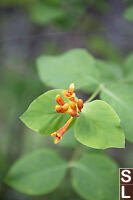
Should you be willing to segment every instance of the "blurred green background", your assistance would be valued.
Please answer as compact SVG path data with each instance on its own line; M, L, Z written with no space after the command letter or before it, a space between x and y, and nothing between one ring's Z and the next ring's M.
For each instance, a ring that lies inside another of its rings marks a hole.
M97 58L101 58L106 60L115 62L122 66L125 58L128 55L133 51L133 8L131 11L132 6L131 1L125 0L99 0L47 0L0 0L0 182L0 200L56 200L54 199L66 200L70 199L75 200L83 199L75 193L71 186L69 178L69 173L61 186L55 191L49 194L40 196L29 196L18 192L5 185L2 181L7 171L14 162L22 155L37 149L48 147L54 149L67 159L69 159L76 145L82 146L76 143L73 137L65 141L65 137L63 144L55 146L51 138L37 134L26 128L24 124L19 120L19 116L26 110L31 101L44 92L50 89L40 81L36 68L36 61L37 57L43 54L57 55L73 48L85 48ZM120 167L133 167L133 144L126 142L126 149L110 149L105 151L116 160ZM77 94L85 100L91 95L81 91Z

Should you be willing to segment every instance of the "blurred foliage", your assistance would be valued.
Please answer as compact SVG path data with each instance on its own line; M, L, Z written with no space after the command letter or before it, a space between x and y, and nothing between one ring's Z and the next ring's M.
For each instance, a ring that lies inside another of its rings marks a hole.
M99 3L99 2L95 0L90 0L89 2L86 0L82 1L82 0L75 1L75 0L65 2L67 1L64 1L58 0L54 1L52 0L48 1L40 0L36 2L32 4L33 5L29 7L30 14L32 21L38 24L48 24L54 22L57 27L68 28L72 28L79 24L76 23L81 20L83 16L88 14L87 7L88 9L88 10L94 7L98 12L103 12L107 11L108 7L108 4L103 0Z
M30 10L31 17L33 21L39 24L46 24L52 21L53 20L57 20L55 19L62 18L64 15L64 13L61 8L56 7L52 7L44 5L43 5L40 3L39 2L36 6L36 4L32 5L31 9Z
M6 6L16 6L16 5L20 6L28 4L33 2L37 0L18 0L20 1L14 0L1 0L0 3L0 5L5 7Z
M116 62L122 64L121 62L122 60L122 54L120 50L116 48L114 44L112 44L107 40L103 39L105 38L99 37L94 36L89 39L88 44L89 49L91 49L91 51L95 53L96 52L98 57L111 61Z
M125 10L124 14L124 18L128 20L133 21L133 5L129 7Z

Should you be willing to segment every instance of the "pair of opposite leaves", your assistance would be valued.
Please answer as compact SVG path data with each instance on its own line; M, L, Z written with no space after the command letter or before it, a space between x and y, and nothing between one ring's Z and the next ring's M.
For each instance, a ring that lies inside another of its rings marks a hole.
M75 116L72 121L70 126L74 126L74 134L77 140L81 143L89 147L100 149L104 149L112 147L117 148L124 148L125 144L125 138L123 130L120 125L120 120L118 116L111 106L105 102L100 100L94 100L96 101L89 102L89 101L85 102L82 110L79 114L79 117ZM64 98L62 94L63 90L55 89L56 90L51 90L45 93L33 101L25 113L21 116L21 120L31 129L44 135L51 135L54 131L56 137L57 130L61 130L61 128L70 118L70 114L67 112L63 113L59 113L55 111L56 103L55 99L56 95L61 95L64 100L64 102L69 104L71 98ZM69 135L69 131L65 133Z

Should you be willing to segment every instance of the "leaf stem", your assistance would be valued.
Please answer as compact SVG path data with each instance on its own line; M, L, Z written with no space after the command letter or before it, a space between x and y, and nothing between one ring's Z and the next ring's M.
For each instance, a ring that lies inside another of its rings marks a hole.
M101 84L97 89L91 96L87 101L89 102L95 98L101 90Z

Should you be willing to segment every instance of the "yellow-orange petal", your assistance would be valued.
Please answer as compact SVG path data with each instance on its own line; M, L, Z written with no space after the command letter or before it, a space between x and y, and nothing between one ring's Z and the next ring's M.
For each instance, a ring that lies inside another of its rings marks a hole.
M67 99L68 97L67 98L68 93L67 95L68 91L67 90L63 90L62 93Z
M65 103L63 107L64 111L67 111L69 107L69 104L67 102L66 105Z
M67 90L63 90L62 93L65 97L71 100L72 97L73 101L75 101L75 98L74 100L75 96L75 95L74 91L73 94L71 91Z
M74 83L71 83L69 87L69 92L70 90L73 94L74 90Z
M75 93L73 91L73 93L69 98L71 101L71 98L75 98Z
M55 138L54 143L57 144L60 140L60 138L56 137Z
M55 132L50 135L52 136L56 136L56 132Z

